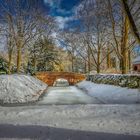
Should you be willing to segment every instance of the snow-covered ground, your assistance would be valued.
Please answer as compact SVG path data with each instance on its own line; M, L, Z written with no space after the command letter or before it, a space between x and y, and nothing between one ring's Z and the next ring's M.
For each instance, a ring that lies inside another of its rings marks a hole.
M64 105L38 106L16 107L0 107L0 138L30 138L34 139L36 138L44 140L65 140L69 139L71 140L76 139L88 140L92 139L99 140L139 140L140 138L140 105L103 105ZM133 136L138 134L138 137Z
M6 103L23 103L30 102L38 100L39 97L47 87L47 85L41 81L31 76L25 75L18 75L14 74L16 75L0 75L0 102L1 104Z
M140 104L133 104L139 102L139 90L135 89L130 89L113 86L109 85L96 84L84 81L77 84L78 87L84 89L88 95L83 97L91 96L95 101L97 100L104 104L99 104L95 102L97 104L65 105L42 105L45 103L41 103L43 100L33 105L22 106L8 107L0 107L0 140L7 140L11 139L15 140L19 139L42 140L94 140L140 140ZM30 85L29 91L36 91L35 89L41 89L46 87L46 85L38 80L34 83L35 79L33 77L23 76L22 78L18 77L13 77L16 79L14 82L10 82L11 91L7 90L10 94L15 93L12 91L16 90L20 94L25 92L25 91L29 93L25 86ZM60 98L66 100L66 96L64 98L63 94L65 94L72 99L76 98L80 99L79 90L75 87L73 88L70 87L63 90L59 87L55 87L53 91L53 87L48 89L48 95L44 96L44 101L48 100L47 97L51 99L55 96ZM20 85L20 89L23 87L23 90L19 90L11 88L14 85ZM72 92L74 88L76 89L75 97ZM7 87L2 87L0 84L0 86L2 89ZM122 103L120 104L113 104L115 103ZM60 93L63 91L66 93ZM55 98L56 101L59 98ZM81 93L82 95L86 93ZM2 81L8 82L4 80ZM8 94L7 92L4 93ZM32 85L29 84L32 83Z
M99 100L103 103L108 104L131 104L140 103L140 89L132 89L124 88L117 86L110 85L104 84L96 84L92 82L88 81L83 81L79 83L78 82L77 87L78 87L86 91L88 95L89 95Z

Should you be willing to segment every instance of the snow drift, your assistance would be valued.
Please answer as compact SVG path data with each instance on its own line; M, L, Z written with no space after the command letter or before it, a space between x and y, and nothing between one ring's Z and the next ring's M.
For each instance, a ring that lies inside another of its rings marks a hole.
M9 103L23 103L36 101L44 91L47 87L47 85L41 81L31 76L25 75L20 75L14 74L16 75L0 75L0 104Z
M107 104L131 104L140 103L140 89L134 89L124 88L117 86L110 85L104 84L97 84L93 82L87 81L83 81L79 83L76 86L79 88L84 90L89 95L101 101L102 103Z

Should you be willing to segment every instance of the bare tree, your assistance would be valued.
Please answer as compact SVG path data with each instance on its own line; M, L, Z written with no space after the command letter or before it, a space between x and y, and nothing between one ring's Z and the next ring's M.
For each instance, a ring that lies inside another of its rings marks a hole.
M7 0L2 0L0 4L1 10L2 15L1 16L3 20L3 24L4 22L6 27L7 25L7 31L5 31L6 35L7 33L10 35L8 35L11 39L16 48L17 53L17 72L20 72L22 61L22 54L25 49L26 48L31 44L41 35L50 33L53 26L52 22L53 20L51 17L43 15L43 14L39 8L38 7L38 1L34 0L35 1L29 0L22 0L24 1L17 0L13 1ZM11 61L11 58L8 60ZM47 32L47 33L45 32L46 30Z
M112 43L114 47L115 51L120 62L120 69L123 75L129 71L130 67L130 58L129 60L131 53L130 55L131 50L134 45L135 41L131 36L129 28L130 28L129 23L129 22L128 18L124 12L120 3L121 2L116 2L109 0L108 1L108 8L109 18L111 23L112 33L112 37L114 41ZM118 9L117 11L115 10ZM130 39L131 38L133 39Z
M88 55L89 61L94 61L94 65L96 68L97 73L100 73L101 67L101 66L106 59L108 53L109 54L113 52L112 48L111 47L110 51L104 51L107 50L108 38L108 34L107 29L108 31L108 27L107 23L108 23L106 16L107 12L104 2L105 1L100 0L96 1L95 0L93 1L84 1L83 4L82 8L77 12L78 14L79 19L83 22L84 30L84 34L83 38L88 50ZM104 54L105 54L107 55L103 55ZM90 64L90 62L88 63ZM88 66L90 67L90 65ZM90 72L90 68L89 69ZM92 60L91 59L92 57Z

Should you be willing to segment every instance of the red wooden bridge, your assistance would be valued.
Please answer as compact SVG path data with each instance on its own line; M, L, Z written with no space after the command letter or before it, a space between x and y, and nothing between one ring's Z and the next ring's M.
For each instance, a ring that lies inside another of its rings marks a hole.
M69 84L72 85L73 85L85 79L85 75L83 74L68 72L38 72L37 74L36 72L36 77L46 83L50 86L53 86L53 84L57 79L62 78L68 80Z

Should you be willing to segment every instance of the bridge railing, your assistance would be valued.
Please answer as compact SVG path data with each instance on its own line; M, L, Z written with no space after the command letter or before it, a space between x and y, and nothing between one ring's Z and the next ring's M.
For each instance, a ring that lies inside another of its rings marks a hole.
M55 81L60 78L62 78L67 79L70 85L73 85L79 82L84 80L85 79L85 75L77 73L67 72L38 72L37 74L36 72L36 77L46 83L50 86L52 86L54 82Z

